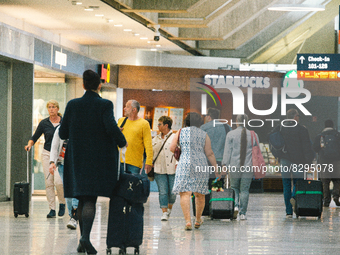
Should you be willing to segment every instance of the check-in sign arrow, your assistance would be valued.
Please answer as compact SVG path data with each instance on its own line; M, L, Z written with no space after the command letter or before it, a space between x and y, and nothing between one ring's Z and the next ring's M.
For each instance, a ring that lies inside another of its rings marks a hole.
M305 60L304 56L302 56L298 59L302 62L301 63L302 65L304 60Z

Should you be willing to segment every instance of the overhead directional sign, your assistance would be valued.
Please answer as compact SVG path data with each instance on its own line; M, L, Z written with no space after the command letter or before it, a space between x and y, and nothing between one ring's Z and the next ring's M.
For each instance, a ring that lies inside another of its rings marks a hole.
M340 80L340 54L297 54L297 69L298 79L309 80L319 79L326 80Z

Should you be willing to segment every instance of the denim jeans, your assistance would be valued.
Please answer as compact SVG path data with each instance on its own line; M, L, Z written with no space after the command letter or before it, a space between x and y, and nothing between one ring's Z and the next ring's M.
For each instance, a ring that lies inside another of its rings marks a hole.
M174 204L176 199L176 195L172 193L172 191L174 184L175 178L175 174L159 174L155 173L155 180L157 184L159 191L159 198L160 208L168 208L168 204Z
M140 173L140 169L139 167L128 164L125 164L125 172L134 174L138 174ZM124 163L121 163L120 170L121 174L123 172L124 168Z
M79 203L78 199L74 198L65 198L66 202L66 204L70 218L72 215L72 208L77 209L78 207L78 203ZM58 167L58 171L61 178L63 181L64 165L59 164Z
M245 215L247 211L248 204L249 198L249 191L253 176L253 172L249 171L251 172L234 172L230 173L230 184L231 188L235 191L235 207L239 207L239 214L241 215Z
M282 171L281 173L282 177L283 189L284 199L286 210L286 214L291 215L293 214L293 210L290 201L291 198L295 198L295 192L296 182L299 180L303 180L303 173L284 171L289 169L293 163L290 161L286 159L281 159L280 162L282 166ZM292 179L293 181L293 189L292 186Z

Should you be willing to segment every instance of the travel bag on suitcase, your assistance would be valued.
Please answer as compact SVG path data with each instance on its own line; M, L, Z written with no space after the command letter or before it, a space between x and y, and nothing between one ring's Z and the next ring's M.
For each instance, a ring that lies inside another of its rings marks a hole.
M144 212L144 208L142 203L138 203L132 204L128 202L123 198L118 196L114 196L110 198L109 217L108 222L107 245L107 254L111 254L111 247L115 247L119 248L119 254L126 254L126 247L134 247L135 249L134 254L139 254L139 247L143 241L143 229L144 223L143 218Z
M27 152L27 182L17 182L14 184L13 201L14 215L17 219L18 215L25 215L25 217L29 217L29 202L30 198L29 177L29 152Z
M317 180L306 180L306 173L304 173L304 180L298 180L296 184L295 202L296 200L295 209L296 217L303 216L308 216L321 218L323 207L323 186L321 181Z
M229 185L228 176L226 176L226 186L224 190L225 191L213 191L212 189L210 196L210 216L212 220L215 219L228 219L233 220L235 201L235 194L234 190L229 188Z

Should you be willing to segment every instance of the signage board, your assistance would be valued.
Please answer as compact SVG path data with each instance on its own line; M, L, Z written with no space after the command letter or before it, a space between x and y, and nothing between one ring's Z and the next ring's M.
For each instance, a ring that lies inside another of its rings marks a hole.
M297 69L298 79L309 80L313 80L317 79L322 80L340 80L340 54L297 54Z

